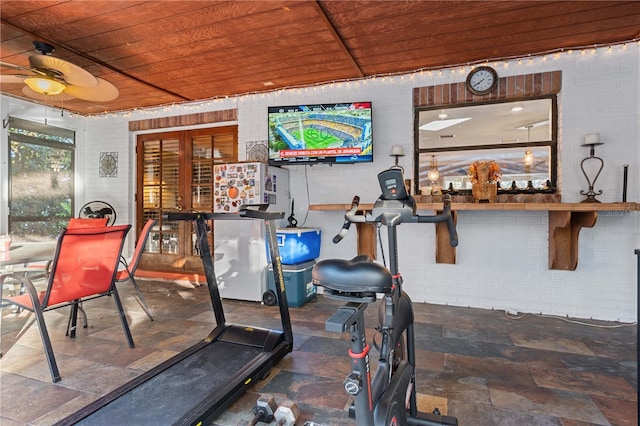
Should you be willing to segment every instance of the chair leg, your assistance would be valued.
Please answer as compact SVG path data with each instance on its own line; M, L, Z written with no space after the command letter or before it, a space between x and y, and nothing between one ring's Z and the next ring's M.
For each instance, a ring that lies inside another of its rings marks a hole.
M88 328L88 321L87 317L86 312L83 308L82 302L81 301L78 307L78 313L79 311L82 315L83 319L83 328Z
M82 306L82 302L77 302L72 305L70 312L66 333L65 335L71 338L75 338L76 334L77 324L77 320L78 312L82 314L83 318L83 328L88 328L88 321L86 313Z
M69 318L67 321L67 332L63 335L71 337L73 340L76 336L76 323L78 319L78 302L72 304L69 313Z
M130 348L134 348L134 344L133 340L124 311L123 306L120 299L115 285L114 284L112 294L117 307L123 328Z
M78 311L78 301L72 304L69 316L67 328L65 335L71 338L75 338L76 336L77 317Z
M151 321L155 321L154 320L151 314L145 300L133 275L129 275L130 279L137 294L139 299L139 301L143 309L144 310Z
M34 312L38 325L39 331L43 344L53 383L60 381L61 377L57 365L51 342L46 326L40 303L38 297L38 293L34 285L26 278L20 278L21 282L26 288L29 293L32 303Z
M55 383L61 380L61 376L60 375L48 332L45 323L43 314L39 308L34 310L35 315L38 323L39 330L45 351L47 360L51 374L52 378L52 382Z

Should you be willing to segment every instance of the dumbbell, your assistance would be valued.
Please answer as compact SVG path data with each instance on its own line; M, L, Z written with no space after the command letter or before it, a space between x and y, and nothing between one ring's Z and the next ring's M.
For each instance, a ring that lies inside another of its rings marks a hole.
M299 417L300 413L296 403L291 401L285 401L277 407L274 416L278 426L294 426L296 421Z
M274 414L277 408L278 408L276 403L274 397L266 395L262 395L257 401L253 409L254 417L248 425L255 425L259 422L271 423L274 419Z

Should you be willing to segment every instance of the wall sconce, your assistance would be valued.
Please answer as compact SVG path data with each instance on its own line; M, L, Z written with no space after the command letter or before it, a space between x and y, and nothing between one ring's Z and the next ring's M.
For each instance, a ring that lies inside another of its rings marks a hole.
M579 194L588 196L581 203L599 203L601 202L594 197L597 195L601 195L603 191L601 190L597 192L594 191L594 185L602 170L604 165L603 159L595 156L595 146L604 144L600 140L598 133L594 133L590 134L585 134L582 146L586 146L590 147L590 154L588 158L583 159L580 166L589 186L588 191L586 192L581 190ZM591 180L584 168L584 163L590 160L592 163L599 164L595 177Z
M399 157L404 156L403 150L402 146L398 145L393 145L395 146L392 146L391 156L396 158L395 159L395 166L398 166L399 161Z
M66 86L58 81L52 78L44 76L37 76L35 77L29 77L24 79L25 84L31 89L36 92L41 94L48 95L55 95L59 94L66 89Z

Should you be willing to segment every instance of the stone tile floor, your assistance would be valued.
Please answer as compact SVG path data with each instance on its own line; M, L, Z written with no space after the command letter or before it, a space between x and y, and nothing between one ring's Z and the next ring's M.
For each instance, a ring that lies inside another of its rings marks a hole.
M557 425L638 425L638 396L636 327L603 328L576 324L554 318L526 315L518 319L510 319L501 311L421 304L416 304L417 382L420 409L430 411L435 405L444 413L457 417L460 425ZM76 340L64 337L68 310L51 311L45 314L62 377L60 382L52 385L37 328L31 314L2 309L2 357L0 361L0 422L3 426L50 425L205 337L212 330L214 321L206 286L196 287L186 282L140 280L140 285L156 321L150 322L134 298L131 285L119 286L136 345L134 349L128 348L113 302L109 297L84 303L90 327L79 330ZM294 334L294 350L277 365L266 380L256 383L215 421L215 425L245 425L252 419L252 408L260 395L270 394L280 401L287 399L297 402L301 412L300 425L310 421L320 425L353 425L347 414L349 400L341 384L349 369L347 336L324 331L324 321L338 308L339 302L320 297L315 301L291 310ZM225 301L227 322L274 328L279 325L278 308L247 302ZM369 306L367 317L372 328L376 309ZM593 324L610 326L616 324L588 321ZM367 334L370 340L374 332L371 328Z

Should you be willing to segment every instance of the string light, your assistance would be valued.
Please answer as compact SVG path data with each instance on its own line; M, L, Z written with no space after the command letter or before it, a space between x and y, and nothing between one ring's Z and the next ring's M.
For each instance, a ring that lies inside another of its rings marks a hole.
M437 71L437 76L442 77L447 69L454 76L457 68L461 74L478 66L492 63L495 68L503 61L503 68L508 68L511 60L519 66L524 65L524 60L530 65L534 64L535 58L539 58L543 63L548 61L547 55L551 55L555 59L561 59L563 54L569 56L578 51L583 56L589 53L596 54L599 49L604 49L607 54L613 54L617 48L624 52L632 42L635 46L640 47L640 37L631 40L610 44L579 46L568 48L560 48L531 54L481 60L473 63L453 64L447 66L425 67L406 72L379 74L357 79L349 79L326 82L319 82L311 85L286 87L265 91L243 93L231 96L227 95L206 100L180 104L173 103L148 109L133 108L133 109L85 115L77 113L69 113L70 117L77 116L98 119L112 117L131 117L135 115L157 115L161 112L173 112L179 109L192 111L205 110L213 105L228 103L229 108L237 107L238 102L253 98L259 95L263 99L269 96L277 96L289 91L303 92L322 90L327 90L327 88L359 86L378 81L394 83L394 76L403 81L408 79L413 81L417 75L421 77L426 76L433 77Z

